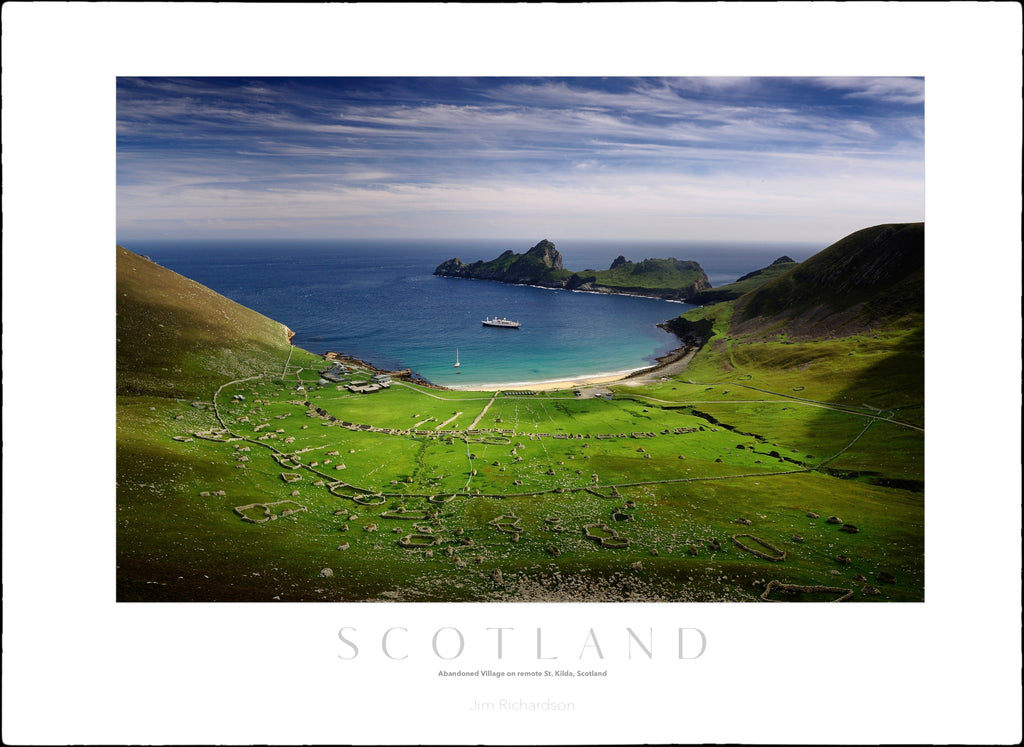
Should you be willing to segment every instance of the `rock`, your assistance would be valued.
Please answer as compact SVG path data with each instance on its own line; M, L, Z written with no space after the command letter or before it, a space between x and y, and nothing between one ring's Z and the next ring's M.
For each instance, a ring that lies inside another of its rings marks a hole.
M859 529L855 525L849 524L843 524L840 528L840 530L845 532L852 533L858 533Z
M881 593L879 589L870 585L865 585L862 589L862 593L869 595L880 595Z
M826 519L826 523L836 525L843 524L843 521L839 518L835 516L831 516Z
M894 576L886 572L882 571L876 577L878 581L889 584L895 584L896 580Z
M334 574L332 568L324 568L320 571L319 576L324 578L333 577Z
M748 519L744 518L740 518L740 519L735 520L735 523L742 525L752 525L752 521Z
M336 548L340 551L349 549L350 545L347 542L340 545Z
M809 518L815 519L819 518L819 514L813 512L809 512L805 515Z
M802 543L805 541L803 536L797 535L793 535L792 537L792 541L800 543Z
M633 570L642 570L643 568L642 561L636 561L631 564L630 567Z
M836 561L844 565L848 565L852 562L850 558L846 556L842 555L835 556Z

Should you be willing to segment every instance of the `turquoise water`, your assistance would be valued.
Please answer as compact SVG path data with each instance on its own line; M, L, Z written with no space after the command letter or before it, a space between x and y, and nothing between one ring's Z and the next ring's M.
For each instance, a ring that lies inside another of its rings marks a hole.
M657 357L678 346L678 339L654 325L693 307L684 304L640 297L600 295L432 276L437 265L455 255L468 262L493 258L506 249L522 252L537 242L491 241L401 241L119 242L128 248L288 326L296 333L293 343L316 354L335 350L385 369L407 368L433 383L450 387L510 386L621 373L652 365ZM559 245L566 268L605 268L620 253L633 260L664 255L700 261L714 286L726 283L785 254L799 260L811 255L812 248L789 245L729 246L701 247L649 243L627 251L614 242L588 242L571 251ZM486 328L480 321L495 316L521 321L520 329ZM461 366L454 368L457 353Z

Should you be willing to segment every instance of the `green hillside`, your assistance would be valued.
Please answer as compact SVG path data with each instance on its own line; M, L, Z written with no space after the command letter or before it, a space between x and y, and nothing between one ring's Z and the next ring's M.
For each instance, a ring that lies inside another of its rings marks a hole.
M902 419L923 426L924 402L924 226L917 223L877 226L854 233L735 300L687 312L673 325L679 333L693 335L702 346L688 369L695 377L737 379L747 375L765 383L766 388L783 388L791 381L798 382L800 396L850 406L864 405L898 413ZM892 454L886 461L898 462L902 455Z
M691 296L688 302L697 305L707 305L735 299L757 288L795 267L799 264L787 257L781 257L767 267L748 273L732 283L722 286L701 291Z
M572 273L563 268L561 256L553 243L547 240L543 240L523 254L507 250L493 260L475 262L467 264L456 258L444 262L435 270L434 274L443 276L493 280L515 284L527 284L551 287L564 287Z
M784 321L788 334L810 337L834 336L865 329L912 314L924 314L924 223L881 225L855 232L738 300L736 306L737 322L743 322L747 331Z
M607 289L627 293L646 293L659 295L691 297L702 288L708 287L706 274L697 262L669 259L649 258L636 263L620 258L607 270L581 272L568 282L570 288L587 287L597 289Z
M290 331L283 325L242 306L193 281L179 275L121 247L117 247L117 312L116 383L118 396L197 397L206 396L227 377L260 371L271 365L282 366L290 350Z

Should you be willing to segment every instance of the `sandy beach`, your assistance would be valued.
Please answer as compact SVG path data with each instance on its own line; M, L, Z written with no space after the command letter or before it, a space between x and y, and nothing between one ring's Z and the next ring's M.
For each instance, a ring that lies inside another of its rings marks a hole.
M521 388L536 391L553 391L592 387L610 384L617 384L631 386L639 386L661 378L677 375L685 370L697 351L695 347L682 347L676 349L659 359L657 364L651 367L605 376L585 377L553 381L527 382L499 387L501 389ZM495 391L496 387L476 386L459 387L459 391Z
M468 391L491 392L502 390L519 389L537 391L554 391L597 387L610 384L637 386L645 384L663 377L674 376L684 371L697 351L697 348L684 346L676 349L661 357L654 366L607 375L585 376L569 379L534 382L518 382L513 384L493 385L484 384L455 387L444 387L428 384L439 389L450 389L458 391ZM336 352L327 352L324 358L368 369L375 372L394 373L380 370L362 361Z

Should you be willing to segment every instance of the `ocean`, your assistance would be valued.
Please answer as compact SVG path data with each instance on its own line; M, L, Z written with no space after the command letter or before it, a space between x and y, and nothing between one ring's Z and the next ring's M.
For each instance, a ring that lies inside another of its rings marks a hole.
M618 374L652 365L656 358L679 346L677 338L654 325L694 307L658 299L564 291L475 280L436 277L432 273L439 263L456 256L467 262L492 259L507 249L523 253L538 240L485 240L209 240L146 240L118 242L124 247L284 324L296 333L293 344L318 354L333 351L356 357L384 370L409 368L422 378L446 387L516 387L533 383ZM713 286L723 285L786 254L799 262L825 247L798 243L555 241L567 269L606 269L619 253L636 262L649 257L672 257L700 262ZM486 328L480 320L497 316L520 321L520 329Z

